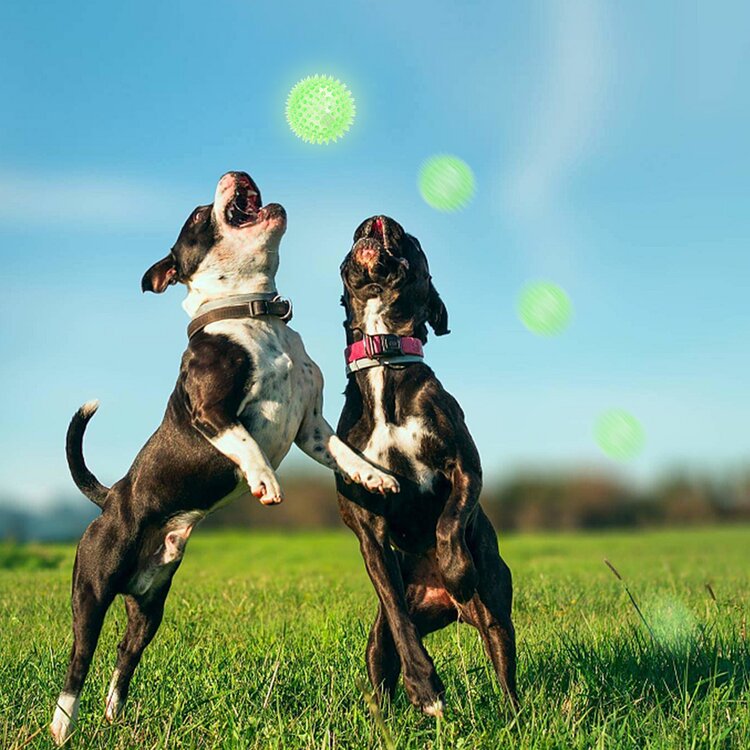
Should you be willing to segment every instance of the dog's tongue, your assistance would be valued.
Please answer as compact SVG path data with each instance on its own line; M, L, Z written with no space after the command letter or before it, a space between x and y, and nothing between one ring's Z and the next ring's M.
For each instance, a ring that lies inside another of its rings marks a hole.
M397 249L403 238L404 232L398 223L391 220L386 225L384 216L377 216L372 219L369 233L371 238L375 239L381 243L384 250L388 255L398 255Z
M371 237L382 244L383 249L388 253L390 253L389 241L385 229L383 218L378 216L373 219L371 227Z

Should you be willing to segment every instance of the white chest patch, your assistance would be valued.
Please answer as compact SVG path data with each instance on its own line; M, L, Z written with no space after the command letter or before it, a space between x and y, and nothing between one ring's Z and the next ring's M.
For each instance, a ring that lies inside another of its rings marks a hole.
M367 301L365 308L363 321L365 333L369 335L382 334L390 332L383 319L383 304L379 297L373 297Z
M238 411L238 418L243 422L267 457L271 465L276 468L287 453L297 435L308 405L313 399L316 388L314 374L315 366L309 358L298 334L280 321L265 321L260 319L222 321L210 324L205 330L210 333L225 335L248 352L252 359L253 367L248 389Z
M423 492L431 491L435 477L435 472L418 458L421 453L424 438L432 435L418 417L409 417L401 425L387 422L383 404L384 370L378 367L370 370L367 374L372 389L375 406L373 431L363 452L365 456L376 464L389 469L389 451L395 449L407 459L412 468L415 480Z

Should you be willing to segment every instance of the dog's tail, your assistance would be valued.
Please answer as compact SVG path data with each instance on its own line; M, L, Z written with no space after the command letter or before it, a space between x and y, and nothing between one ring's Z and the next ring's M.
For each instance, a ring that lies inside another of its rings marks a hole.
M109 489L105 486L90 472L85 463L82 447L84 433L88 423L99 407L98 399L86 403L80 407L73 417L68 428L66 439L66 453L69 469L76 485L86 497L101 508L106 500Z

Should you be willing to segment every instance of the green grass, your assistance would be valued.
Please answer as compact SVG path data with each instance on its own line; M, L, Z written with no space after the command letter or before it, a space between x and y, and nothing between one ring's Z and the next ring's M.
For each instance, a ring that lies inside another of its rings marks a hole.
M70 745L88 748L491 748L750 748L750 652L746 632L750 579L750 528L670 532L512 537L500 545L514 573L516 591L514 615L519 641L519 684L524 708L517 719L508 711L473 628L452 626L426 640L446 684L449 711L439 723L412 710L401 690L380 717L372 714L362 690L366 677L363 656L368 629L375 612L375 596L364 573L355 538L346 532L297 534L199 532L192 539L168 601L165 622L137 672L125 716L113 727L103 723L103 702L125 613L119 601L111 610L83 696L79 726ZM69 584L73 547L0 550L0 748L51 746L45 730L65 671L70 644ZM642 611L642 619L621 583L603 563L605 556L617 568Z

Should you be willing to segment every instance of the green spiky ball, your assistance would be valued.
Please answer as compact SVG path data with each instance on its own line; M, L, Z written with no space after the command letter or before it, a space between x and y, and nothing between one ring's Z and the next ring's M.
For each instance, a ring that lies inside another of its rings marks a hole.
M315 75L299 81L292 89L287 100L286 111L287 120L293 132L304 141L315 144L327 144L342 137L352 125L356 111L354 99L346 85L331 76Z

